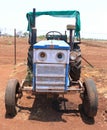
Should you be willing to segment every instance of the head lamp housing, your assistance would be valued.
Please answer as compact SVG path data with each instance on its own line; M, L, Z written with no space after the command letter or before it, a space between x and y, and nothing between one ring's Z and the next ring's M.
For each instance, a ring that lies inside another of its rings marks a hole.
M77 52L73 51L70 53L70 58L73 62L74 61L76 60L78 56Z

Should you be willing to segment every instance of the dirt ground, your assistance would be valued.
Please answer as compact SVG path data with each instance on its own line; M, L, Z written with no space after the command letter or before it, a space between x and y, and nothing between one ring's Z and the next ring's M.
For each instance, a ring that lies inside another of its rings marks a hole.
M66 101L66 111L64 108L64 103L62 100L61 105L61 109L62 110L58 111L54 107L58 104L52 103L50 99L44 100L46 99L40 100L41 101L36 100L35 96L30 93L25 93L24 91L22 99L20 99L18 103L19 107L17 115L13 118L7 118L5 114L5 109L4 98L6 85L9 79L13 78L17 78L20 82L24 79L27 73L27 64L26 66L27 58L27 51L29 46L26 38L17 38L17 51L16 57L17 55L16 65L14 65L14 43L13 45L14 38L12 38L0 37L0 74L1 72L0 79L0 130L34 130L34 129L39 130L60 130L58 129L65 130L95 130L93 129L102 130L100 129L106 130L107 128L107 41L82 41L81 45L82 55L84 58L88 60L93 67L92 67L83 60L82 61L82 67L81 80L84 80L84 78L89 77L93 78L96 84L98 93L98 111L96 116L94 119L90 119L86 118L81 109L81 101L78 93L74 94L66 94L64 98Z

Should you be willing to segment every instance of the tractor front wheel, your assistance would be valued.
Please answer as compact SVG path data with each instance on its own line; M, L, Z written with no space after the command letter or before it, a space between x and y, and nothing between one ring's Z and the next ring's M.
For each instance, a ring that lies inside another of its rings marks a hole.
M20 94L21 93L20 89L20 85L17 79L10 79L8 82L5 93L5 101L6 115L15 116L17 112L16 109L17 102Z
M98 107L98 96L95 83L94 82L92 79L86 79L84 83L83 84L85 91L84 89L83 100L83 109L85 114L89 117L94 118L92 117L96 116Z

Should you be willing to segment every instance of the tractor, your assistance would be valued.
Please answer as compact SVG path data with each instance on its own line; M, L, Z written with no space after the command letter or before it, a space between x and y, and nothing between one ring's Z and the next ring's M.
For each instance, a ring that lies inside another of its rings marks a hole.
M28 71L29 69L28 74L21 84L19 82L17 79L11 79L8 81L5 93L5 102L6 114L12 115L16 115L17 112L16 109L18 99L22 97L23 95L23 91L29 91L36 96L39 95L51 95L55 98L57 99L60 94L64 95L72 91L80 93L80 97L82 101L82 108L84 112L87 117L93 118L96 116L98 107L98 96L96 86L92 78L87 78L83 81L80 80L81 74L81 50L79 44L81 43L80 32L80 15L79 11L73 10L75 11L48 11L36 12L36 8L35 10L34 8L32 12L28 12L26 15L28 21L29 41L28 39L29 45L27 61ZM75 19L75 25L69 24L67 26L67 31L69 32L69 36L68 37L66 33L62 34L61 32L55 30L47 32L46 35L46 40L44 40L37 42L36 18L42 15L49 15L55 17L71 18L74 17Z

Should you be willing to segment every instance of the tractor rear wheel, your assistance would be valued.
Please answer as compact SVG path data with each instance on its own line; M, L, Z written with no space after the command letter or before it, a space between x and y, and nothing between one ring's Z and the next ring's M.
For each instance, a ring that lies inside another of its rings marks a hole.
M31 71L32 73L33 69L33 46L30 46L28 52L27 64L29 68Z
M75 51L76 51L78 55L75 61L75 62L72 63L71 61L70 65L70 76L74 82L75 81L76 81L80 79L81 69L81 51L79 46L77 44L74 50Z
M92 117L96 116L98 107L98 96L95 83L94 82L92 79L86 79L84 83L83 84L85 90L83 96L83 109L85 114L89 117L94 118Z
M5 93L5 101L6 115L15 116L17 112L16 109L17 102L18 100L18 96L20 92L19 89L20 91L20 85L17 79L10 79L8 82Z

